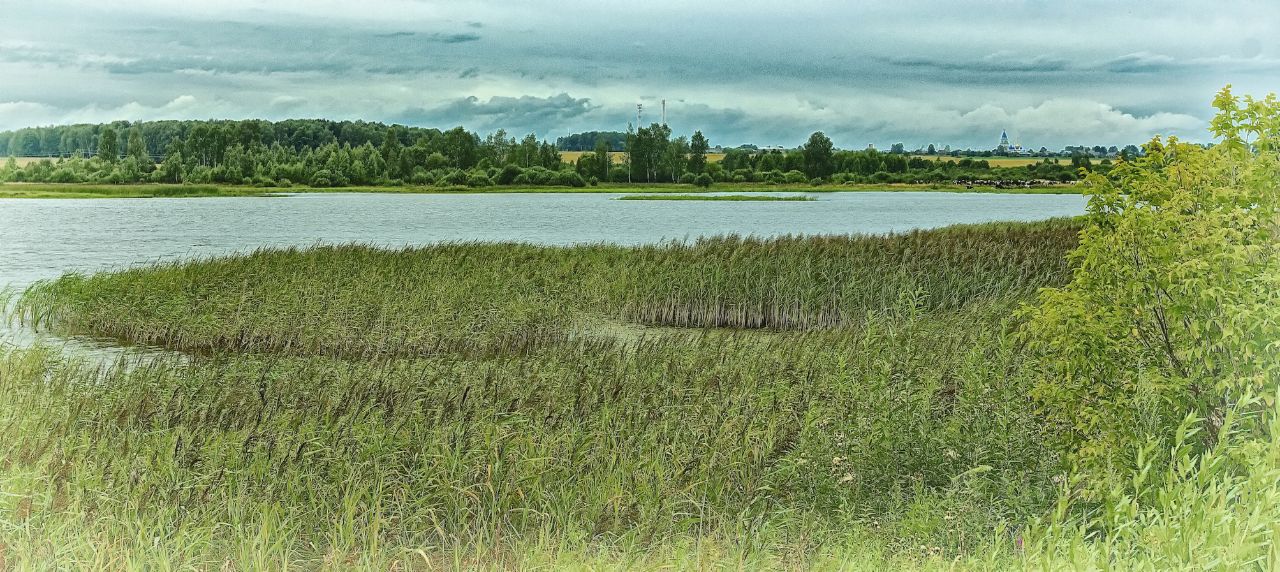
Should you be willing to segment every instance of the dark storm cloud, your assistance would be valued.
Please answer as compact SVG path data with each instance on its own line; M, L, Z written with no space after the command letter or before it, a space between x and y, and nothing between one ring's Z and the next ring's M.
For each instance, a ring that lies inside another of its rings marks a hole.
M576 98L564 93L548 97L525 96L515 97L496 96L484 100L474 96L461 98L428 108L412 108L398 115L392 120L409 124L448 125L464 123L469 127L486 131L501 128L514 132L531 132L548 133L592 113L598 109L588 98Z
M977 59L936 59L923 57L905 58L889 58L886 62L892 65L909 68L918 68L941 71L976 73L1040 73L1065 71L1071 67L1068 60L1046 56L1038 56L1026 59L1000 54L995 54Z
M1153 73L1171 70L1178 67L1178 62L1173 58L1165 55L1145 53L1132 53L1105 62L1103 66L1106 70L1119 73Z

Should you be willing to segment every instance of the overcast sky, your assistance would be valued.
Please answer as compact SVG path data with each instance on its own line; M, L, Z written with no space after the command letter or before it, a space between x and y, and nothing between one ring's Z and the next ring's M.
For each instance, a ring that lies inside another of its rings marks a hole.
M643 102L646 123L658 120L659 100L667 99L668 122L677 135L700 129L716 144L798 145L813 130L824 130L842 148L885 147L894 142L993 148L1002 129L1028 147L1139 143L1160 132L1203 141L1213 93L1230 82L1240 94L1280 90L1280 1L1226 2L946 1L845 2L841 1L631 2L544 0L443 2L431 0L206 0L164 1L0 0L0 128L110 120L311 117L376 120L445 128L460 125L484 133L501 127L516 135L533 132L546 139L584 130L624 130Z

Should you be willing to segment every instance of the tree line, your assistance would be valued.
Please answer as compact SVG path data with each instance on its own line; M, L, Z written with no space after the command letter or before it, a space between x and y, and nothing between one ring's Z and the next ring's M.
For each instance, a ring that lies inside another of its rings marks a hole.
M44 127L0 133L0 155L49 158L20 167L12 159L0 167L0 181L68 183L211 183L285 187L297 184L319 187L382 185L489 186L493 185L566 186L578 187L601 183L682 183L708 186L714 183L813 184L840 183L931 183L985 180L1020 183L1074 180L1079 172L1095 168L1085 153L1066 164L1054 159L1023 167L999 168L982 159L938 160L873 150L839 151L822 132L816 132L799 149L788 151L729 150L720 162L707 161L710 142L701 132L674 137L669 125L656 123L624 132L590 132L557 140L576 149L589 140L593 147L570 164L564 161L560 146L530 134L518 139L500 129L484 137L460 127L444 130L360 121L282 120L210 121L164 121Z

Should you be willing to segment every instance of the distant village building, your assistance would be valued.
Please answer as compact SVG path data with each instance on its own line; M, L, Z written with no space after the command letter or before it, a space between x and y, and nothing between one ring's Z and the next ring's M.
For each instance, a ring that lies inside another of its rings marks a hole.
M1007 134L1007 132L1002 130L999 146L997 148L998 153L1015 156L1026 155L1028 153L1021 144L1010 144Z

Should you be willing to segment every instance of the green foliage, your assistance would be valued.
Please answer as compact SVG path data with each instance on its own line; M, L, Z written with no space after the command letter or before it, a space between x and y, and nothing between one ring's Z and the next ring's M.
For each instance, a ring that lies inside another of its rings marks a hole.
M103 129L99 137L96 156L107 162L113 163L119 159L120 152L119 145L119 140L115 130L108 126Z
M315 120L247 121L162 121L45 127L0 133L0 154L7 149L29 156L48 155L51 161L0 172L3 181L130 184L143 182L266 185L284 179L315 187L397 185L407 181L416 185L433 185L452 169L464 170L467 178L481 172L499 185L573 186L573 182L533 174L516 184L519 174L534 169L559 172L565 168L559 147L529 134L519 142L500 129L483 138L457 127L446 131L376 123ZM781 182L786 180L771 173L822 171L840 175L844 183L892 182L896 183L947 182L967 184L975 180L989 186L1019 186L1074 181L1076 169L1051 163L993 169L985 160L931 161L902 154L885 154L874 151L835 151L829 139L818 137L810 151L728 152L723 163L708 161L709 142L697 131L692 138L674 137L667 126L652 124L616 141L626 155L625 166L615 167L609 152L614 149L608 136L596 138L594 152L582 154L572 167L586 180L593 176L612 182L670 183L682 180L686 173L710 175L715 182ZM106 140L104 159L96 162L79 160L99 146ZM122 146L135 165L122 169L114 168ZM161 149L167 168L160 172L154 168L152 157ZM1094 152L1082 147L1073 151L1084 161ZM807 162L821 156L817 167Z
M1274 570L1280 567L1280 550L1275 541L1280 535L1280 449L1280 409L1276 409L1275 393L1243 403L1252 418L1242 418L1231 412L1222 420L1217 445L1212 451L1202 451L1204 420L1189 416L1177 425L1169 438L1153 438L1138 447L1125 483L1103 492L1096 508L1082 512L1072 504L1074 482L1064 483L1058 508L1046 521L1038 522L1025 533L1024 565L1029 568L1109 569L1119 565L1132 570Z
M702 174L706 167L706 156L709 146L709 142L701 131L695 131L690 141L690 152L688 162L688 172L696 174Z
M802 149L805 173L811 178L822 178L829 177L834 169L834 147L832 141L820 131L812 134Z
M1038 306L1027 310L1026 340L1038 359L1039 371L1032 392L1065 449L1070 450L1092 499L1117 485L1136 469L1139 448L1153 438L1158 449L1171 447L1180 423L1190 415L1202 421L1198 439L1188 445L1192 459L1206 454L1219 438L1225 419L1253 403L1252 396L1273 397L1280 372L1280 245L1277 241L1280 167L1277 156L1280 114L1275 98L1238 100L1227 88L1214 102L1220 112L1211 125L1223 142L1211 148L1157 139L1146 146L1146 157L1121 162L1108 176L1092 175L1085 181L1091 192L1088 220L1071 260L1076 270L1070 284L1042 292Z

